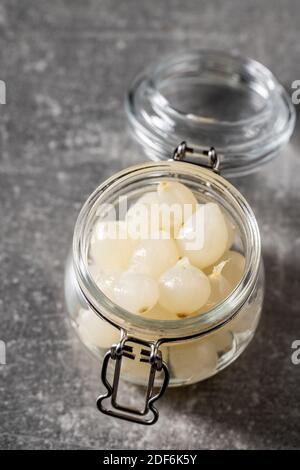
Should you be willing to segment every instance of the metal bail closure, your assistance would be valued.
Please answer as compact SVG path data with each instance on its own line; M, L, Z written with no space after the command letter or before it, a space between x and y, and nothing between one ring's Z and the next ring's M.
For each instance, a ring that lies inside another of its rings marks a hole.
M208 168L212 169L215 173L219 173L219 169L220 163L219 157L214 147L208 149L204 149L194 148L188 146L187 142L183 141L175 149L173 155L173 160L178 161L184 161L202 166Z
M99 396L97 400L97 407L102 413L132 422L148 425L154 424L159 419L159 413L154 404L164 393L169 383L169 374L168 367L162 359L161 351L159 351L159 343L150 343L137 338L129 337L122 329L122 334L120 342L112 346L110 350L105 354L102 366L101 379L107 391L105 394ZM133 347L126 344L127 342L138 344L146 347L149 349L141 349L141 353L140 362L149 363L149 376L144 407L140 410L135 408L124 406L118 403L118 392L122 360L123 356L134 361L135 355L133 352ZM162 371L164 375L163 379L163 383L159 391L155 394L153 390L156 373ZM107 375L108 365L110 360L115 361L112 385L108 380ZM110 400L110 408L105 407L104 402Z

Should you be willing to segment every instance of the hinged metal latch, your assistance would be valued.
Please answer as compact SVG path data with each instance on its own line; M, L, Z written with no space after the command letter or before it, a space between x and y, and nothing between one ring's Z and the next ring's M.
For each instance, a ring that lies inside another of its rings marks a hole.
M214 172L219 173L219 169L220 163L219 157L214 147L207 149L201 149L189 147L185 141L182 141L175 149L173 155L173 160L178 161L184 161L206 167L212 169Z
M154 404L164 393L169 383L169 372L166 363L163 361L161 352L158 343L150 343L133 337L129 337L123 332L120 342L112 346L110 350L105 354L102 367L101 376L102 381L107 391L105 394L99 396L97 400L97 406L100 411L108 415L116 417L133 422L148 425L154 424L158 419L159 413ZM133 352L133 347L127 344L128 342L139 344L149 349L141 349L141 353L140 362L149 363L149 376L145 400L145 404L143 410L121 405L118 401L118 392L122 360L124 356L134 361L135 355ZM163 381L160 389L155 395L154 390L155 374L161 370L163 373ZM115 362L112 384L108 381L107 374L108 366L110 360ZM106 407L104 402L110 400L110 408Z

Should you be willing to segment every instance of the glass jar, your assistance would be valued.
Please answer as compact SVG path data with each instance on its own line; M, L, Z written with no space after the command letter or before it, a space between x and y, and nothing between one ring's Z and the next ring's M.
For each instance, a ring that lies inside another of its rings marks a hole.
M72 317L73 324L82 341L101 362L112 345L120 342L121 336L126 334L131 340L125 342L127 346L132 346L135 358L123 357L122 378L136 384L147 385L151 368L149 362L139 362L142 357L142 349L151 350L151 345L157 345L162 354L162 358L168 369L170 386L186 385L203 380L215 374L235 360L247 346L252 338L258 323L263 302L264 280L261 258L260 238L257 223L250 207L241 194L226 180L209 169L199 167L189 163L170 161L144 164L127 169L115 175L100 185L83 206L75 227L73 249L69 257L66 272L65 292L68 309ZM125 195L133 202L144 193L154 188L159 182L171 178L188 186L201 201L215 200L231 219L239 230L245 261L244 275L234 290L224 301L208 312L189 318L177 320L153 320L129 313L111 301L96 285L89 271L88 260L88 251L91 234L97 219L98 209L108 204L116 205L121 197ZM155 377L155 385L163 388L165 381L165 374L158 370Z
M238 55L216 51L193 51L183 54L177 54L147 68L133 83L126 100L126 109L133 134L148 157L156 161L128 168L114 175L97 188L84 205L76 222L72 248L67 263L65 278L65 293L67 308L71 316L73 325L83 343L102 364L102 379L107 391L96 400L99 410L107 414L143 424L153 424L158 418L158 412L154 404L168 386L182 386L203 380L217 373L236 359L247 346L253 337L260 318L264 292L264 278L259 231L255 217L248 203L234 186L216 172L219 165L222 175L241 175L251 171L274 156L289 139L295 124L295 112L289 97L273 75L261 64ZM97 286L89 270L88 259L91 234L101 208L106 204L117 206L119 199L126 195L130 203L134 203L143 193L150 191L160 182L169 179L176 180L188 186L200 201L216 201L238 229L241 244L238 248L245 255L245 266L242 278L227 298L210 310L184 319L172 320L149 319L128 312L111 301ZM118 391L120 378L147 387L144 404L141 409L133 409L120 402ZM188 140L189 146L179 145L171 161L167 159L181 140ZM219 157L215 153L212 145L217 149Z

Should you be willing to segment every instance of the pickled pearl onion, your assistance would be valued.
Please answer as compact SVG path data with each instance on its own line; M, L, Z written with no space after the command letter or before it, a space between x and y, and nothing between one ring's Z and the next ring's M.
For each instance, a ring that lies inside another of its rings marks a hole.
M114 287L114 301L123 308L135 314L143 314L152 309L157 302L159 297L159 292L157 283L155 280L144 274L128 272L124 272Z
M173 267L167 271L160 277L159 284L160 292L159 303L169 311L178 315L189 315L201 308L208 300L211 290L208 278L202 271L190 264L187 258L181 260Z

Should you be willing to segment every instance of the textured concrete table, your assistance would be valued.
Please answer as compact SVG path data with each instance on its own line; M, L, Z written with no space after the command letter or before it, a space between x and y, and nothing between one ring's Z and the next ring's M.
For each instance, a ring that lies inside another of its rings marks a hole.
M153 1L28 1L6 0L0 4L1 61L0 78L7 83L7 105L1 105L0 126L0 196L1 200L0 245L0 337L7 345L7 366L0 366L0 448L146 448L189 448L300 448L300 412L299 403L300 367L291 363L291 343L300 337L300 218L300 133L298 124L292 141L279 158L256 174L235 182L254 208L261 228L267 280L264 314L256 337L241 358L227 370L210 380L184 389L170 390L160 404L161 418L155 428L146 428L102 416L95 410L95 398L100 390L99 367L87 354L71 330L63 304L62 288L64 263L77 213L88 194L105 178L117 170L144 159L128 136L123 108L124 93L135 73L161 53L188 47L220 47L237 49L261 61L271 68L290 92L291 81L300 79L299 61L300 49L299 22L299 1L211 1L207 2ZM135 387L129 386L129 394L140 393Z

